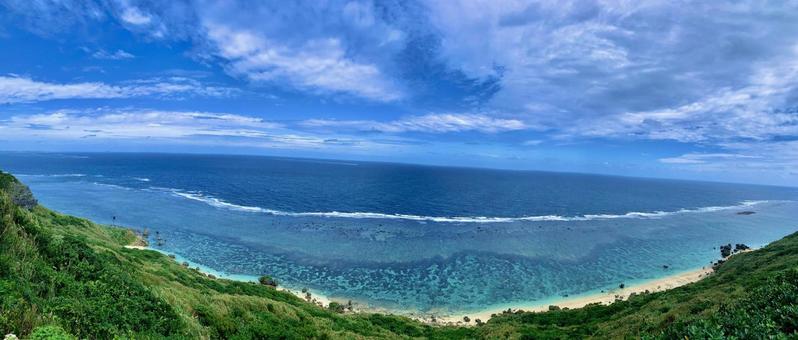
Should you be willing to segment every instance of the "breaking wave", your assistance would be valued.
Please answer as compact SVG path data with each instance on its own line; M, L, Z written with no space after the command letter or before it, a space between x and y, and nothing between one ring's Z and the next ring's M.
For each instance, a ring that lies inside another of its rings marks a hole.
M341 212L337 211L323 212L290 212L263 208L259 207L239 205L227 202L221 199L195 192L189 192L173 189L167 189L173 194L184 198L205 203L214 207L238 211L269 214L279 216L314 217L372 219L392 219L449 223L502 223L524 221L579 221L638 218L642 219L651 218L659 218L671 215L678 214L710 212L748 207L770 201L744 201L737 205L725 206L712 206L693 209L681 209L676 211L632 212L621 214L589 214L578 216L566 216L552 215L509 217L494 217L476 216L450 217L428 216L405 214L390 214L370 212Z
M85 174L75 173L73 174L15 174L15 176L24 177L84 177L88 176Z

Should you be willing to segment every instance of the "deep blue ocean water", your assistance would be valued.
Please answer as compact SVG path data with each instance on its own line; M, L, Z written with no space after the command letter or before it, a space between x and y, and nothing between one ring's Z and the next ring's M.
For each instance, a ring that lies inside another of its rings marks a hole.
M435 167L383 163L208 155L0 153L0 169L13 173L30 186L41 203L52 209L105 223L147 229L164 237L164 245L154 247L229 275L254 276L268 273L292 288L306 287L326 295L395 311L466 312L494 306L550 300L557 297L597 291L706 266L719 257L718 244L743 243L758 247L798 230L798 189L792 188L576 174ZM756 211L754 215L737 215L744 210Z

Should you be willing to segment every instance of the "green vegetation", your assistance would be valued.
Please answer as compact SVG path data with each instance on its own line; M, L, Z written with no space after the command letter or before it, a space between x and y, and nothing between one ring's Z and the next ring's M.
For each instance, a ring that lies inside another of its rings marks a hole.
M277 280L276 280L270 276L260 276L258 280L261 285L269 286L277 288L278 284Z
M640 294L608 306L592 305L578 309L553 308L547 313L507 312L471 327L433 326L399 316L348 312L351 306L336 303L322 308L273 287L274 279L263 277L264 285L211 278L194 269L187 268L158 252L124 248L137 239L131 231L97 225L85 220L56 213L35 204L24 193L27 189L10 175L0 173L0 336L12 332L21 338L44 339L106 338L289 338L293 339L318 338L625 338L667 339L680 338L798 338L798 234L793 234L760 250L735 255L718 268L717 273L699 282L664 292Z
M21 183L14 177L9 174L7 174L0 172L0 188L7 193L14 204L21 207L28 209L35 207L38 203L28 187Z

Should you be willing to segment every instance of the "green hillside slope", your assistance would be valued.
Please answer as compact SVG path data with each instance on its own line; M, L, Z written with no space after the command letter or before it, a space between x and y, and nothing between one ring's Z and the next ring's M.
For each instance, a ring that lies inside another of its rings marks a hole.
M37 205L27 189L10 175L0 173L0 336L9 333L32 338L108 338L112 337L151 338L222 338L239 339L262 338L567 338L711 338L736 337L741 338L798 337L798 233L756 251L735 255L718 269L717 273L697 283L664 292L638 295L611 305L538 313L504 313L476 327L431 326L404 317L364 313L344 314L309 303L288 293L263 285L210 278L197 271L183 266L161 253L124 248L136 239L131 231L97 225L86 220L59 214Z

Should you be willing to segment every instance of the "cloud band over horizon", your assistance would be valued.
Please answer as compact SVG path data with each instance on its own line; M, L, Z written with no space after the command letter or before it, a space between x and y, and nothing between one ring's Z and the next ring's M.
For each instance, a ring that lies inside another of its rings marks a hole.
M197 152L208 145L313 151L312 156L400 158L404 160L450 164L631 174L789 184L798 182L798 127L798 3L770 1L715 2L529 1L374 1L362 0L294 3L196 0L161 3L127 0L39 2L0 0L0 44L16 51L0 58L0 138L25 148L44 149L65 141L75 149L95 148L88 140L107 139L122 149L126 143L146 143L153 138Z

